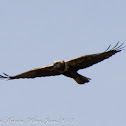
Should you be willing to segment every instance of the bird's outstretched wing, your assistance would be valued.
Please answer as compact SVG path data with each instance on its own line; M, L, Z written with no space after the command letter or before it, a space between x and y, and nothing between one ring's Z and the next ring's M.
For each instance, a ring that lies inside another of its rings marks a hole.
M4 73L3 74L5 75L0 75L0 78L14 79L27 78L43 77L47 76L51 76L60 75L60 73L54 70L56 69L52 66L48 66L46 67L38 68L25 72L14 76L10 76Z
M77 70L81 69L86 68L95 64L104 60L105 59L109 58L110 57L118 52L119 52L123 49L125 48L123 47L126 47L126 46L125 46L121 46L125 43L120 44L122 45L117 45L120 43L118 42L111 50L110 47L112 45L109 45L109 46L104 52L95 54L87 55L82 56L68 61L66 61L67 65L72 68L76 70Z

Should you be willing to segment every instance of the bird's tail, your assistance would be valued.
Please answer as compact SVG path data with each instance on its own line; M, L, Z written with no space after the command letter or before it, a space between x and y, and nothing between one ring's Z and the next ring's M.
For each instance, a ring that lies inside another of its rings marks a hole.
M90 79L91 81L91 79L78 74L79 75L75 78L72 78L79 84L84 84L89 82Z

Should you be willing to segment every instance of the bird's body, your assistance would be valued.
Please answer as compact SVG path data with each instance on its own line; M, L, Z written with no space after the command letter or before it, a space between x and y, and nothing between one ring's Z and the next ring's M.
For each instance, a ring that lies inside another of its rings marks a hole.
M60 60L53 63L53 65L40 68L38 68L19 74L14 76L10 76L4 73L3 73L5 76L0 75L0 78L17 79L24 78L28 78L43 77L48 76L63 75L72 78L79 84L83 84L89 82L90 78L85 77L77 73L79 72L76 72L80 69L86 68L89 67L110 57L116 53L121 51L121 50L126 46L122 47L123 43L122 44L118 46L119 42L113 47L113 48L109 50L110 46L104 52L96 54L86 55L80 57L67 61Z

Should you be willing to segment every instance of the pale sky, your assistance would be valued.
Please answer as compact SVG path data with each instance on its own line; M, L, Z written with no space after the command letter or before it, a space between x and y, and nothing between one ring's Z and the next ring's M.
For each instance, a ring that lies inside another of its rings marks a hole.
M1 56L0 69L0 74L4 72L10 75L15 75L34 68L50 65L56 60L67 60L78 57L82 55L97 53L104 51L110 44L114 46L118 41L122 42L126 42L126 0L48 0L4 0L0 2L0 52ZM0 126L25 126L23 125L32 126L67 126L65 125L74 126L126 126L126 103L125 99L126 93L126 76L125 72L126 58L126 52L125 50L106 60L87 69L80 70L79 73L87 77L91 78L90 82L84 85L79 85L73 80L64 76L47 77L32 79L28 79L12 80L8 81L4 80L0 80Z

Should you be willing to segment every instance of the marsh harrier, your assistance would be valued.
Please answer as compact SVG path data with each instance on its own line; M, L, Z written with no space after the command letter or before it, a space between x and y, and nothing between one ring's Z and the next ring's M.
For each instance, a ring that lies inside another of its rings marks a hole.
M5 75L0 75L0 78L7 78L9 80L13 79L28 78L43 77L48 76L63 75L67 77L73 78L78 84L83 84L89 82L90 78L85 77L77 73L79 72L76 72L80 69L86 68L89 67L110 57L118 52L120 52L126 46L121 46L124 44L119 45L119 41L111 50L110 48L110 44L109 46L104 52L95 54L88 55L84 55L80 57L78 57L74 59L66 61L61 60L59 61L55 61L52 65L40 68L33 69L29 71L13 76L10 76L4 73L3 74Z

